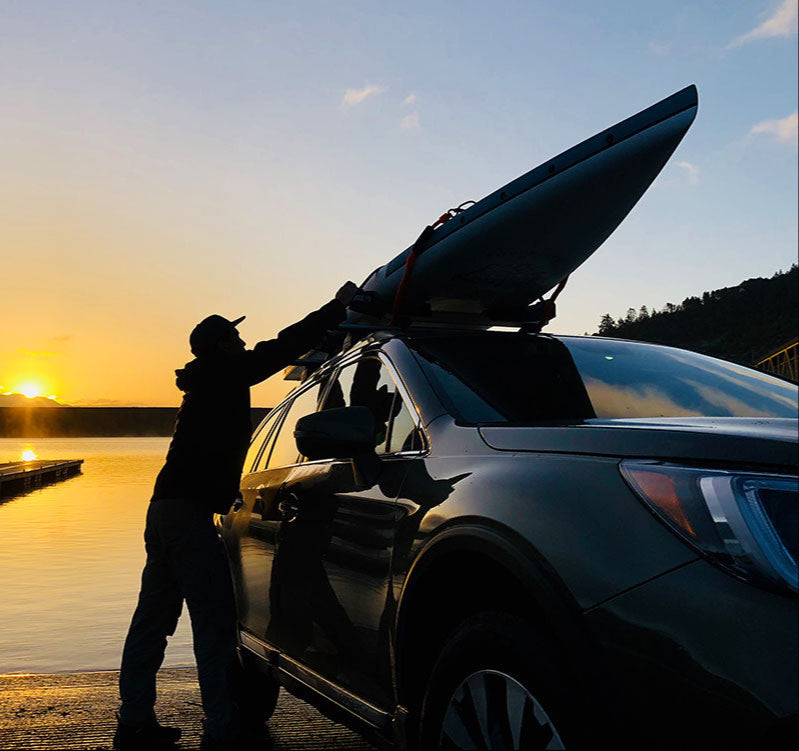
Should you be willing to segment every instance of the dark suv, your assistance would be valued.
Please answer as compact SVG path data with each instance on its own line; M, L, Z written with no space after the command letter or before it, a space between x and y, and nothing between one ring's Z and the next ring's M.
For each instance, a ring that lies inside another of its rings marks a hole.
M416 748L711 747L775 747L795 741L797 710L797 391L794 385L750 369L682 350L627 341L505 332L433 331L375 334L315 370L255 431L241 484L242 497L219 522L235 579L243 660L254 682L251 710L269 717L280 685L382 745Z

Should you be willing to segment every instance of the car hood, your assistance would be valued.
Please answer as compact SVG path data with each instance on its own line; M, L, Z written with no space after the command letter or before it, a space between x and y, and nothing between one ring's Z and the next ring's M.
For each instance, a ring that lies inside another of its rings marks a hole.
M551 426L482 426L479 431L484 441L492 448L504 451L563 452L612 456L723 462L796 467L799 436L799 420L790 418L729 418L678 417L674 418L618 419L596 419L573 425Z

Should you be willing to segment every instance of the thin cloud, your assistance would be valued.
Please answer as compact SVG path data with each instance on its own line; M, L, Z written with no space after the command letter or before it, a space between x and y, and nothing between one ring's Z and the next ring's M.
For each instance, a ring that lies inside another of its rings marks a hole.
M57 342L66 342L72 339L72 334L67 334L65 335L61 335L48 338L48 341Z
M750 136L762 134L772 135L781 143L797 143L799 119L799 113L794 113L784 118L767 120L758 123L751 128L749 132Z
M378 95L386 91L386 87L375 85L368 85L361 89L347 89L340 105L345 108L359 104L369 97L374 95Z
M417 112L415 111L402 118L400 126L403 130L416 131L420 129L419 117Z
M786 37L797 33L797 23L799 0L783 0L774 13L759 25L745 34L732 41L727 48L736 47L750 42L777 37Z
M689 184L694 185L698 184L700 179L700 171L698 166L686 161L677 162L677 166L685 171L687 180Z
M671 43L661 43L653 41L650 41L648 45L649 50L655 55L660 56L665 56L669 54L671 50Z
M410 93L403 101L403 105L409 106L415 103L417 98L415 94L416 93Z

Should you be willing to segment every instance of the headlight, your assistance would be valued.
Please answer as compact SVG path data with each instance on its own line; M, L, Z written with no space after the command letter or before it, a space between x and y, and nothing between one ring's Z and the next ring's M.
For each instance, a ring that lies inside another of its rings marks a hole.
M671 528L714 562L742 578L789 588L796 593L799 583L799 573L797 566L799 539L799 484L796 477L781 475L699 469L664 463L625 459L621 464L622 475L639 497Z

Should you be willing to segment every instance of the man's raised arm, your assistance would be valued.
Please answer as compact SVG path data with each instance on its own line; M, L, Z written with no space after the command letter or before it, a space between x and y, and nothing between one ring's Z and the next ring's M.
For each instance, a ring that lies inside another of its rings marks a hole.
M251 385L261 382L290 364L303 354L318 344L327 330L333 328L345 318L347 307L360 289L353 283L348 280L337 292L334 299L296 323L280 331L275 339L260 342L255 345L252 351L246 353L247 361L246 369L247 381Z

